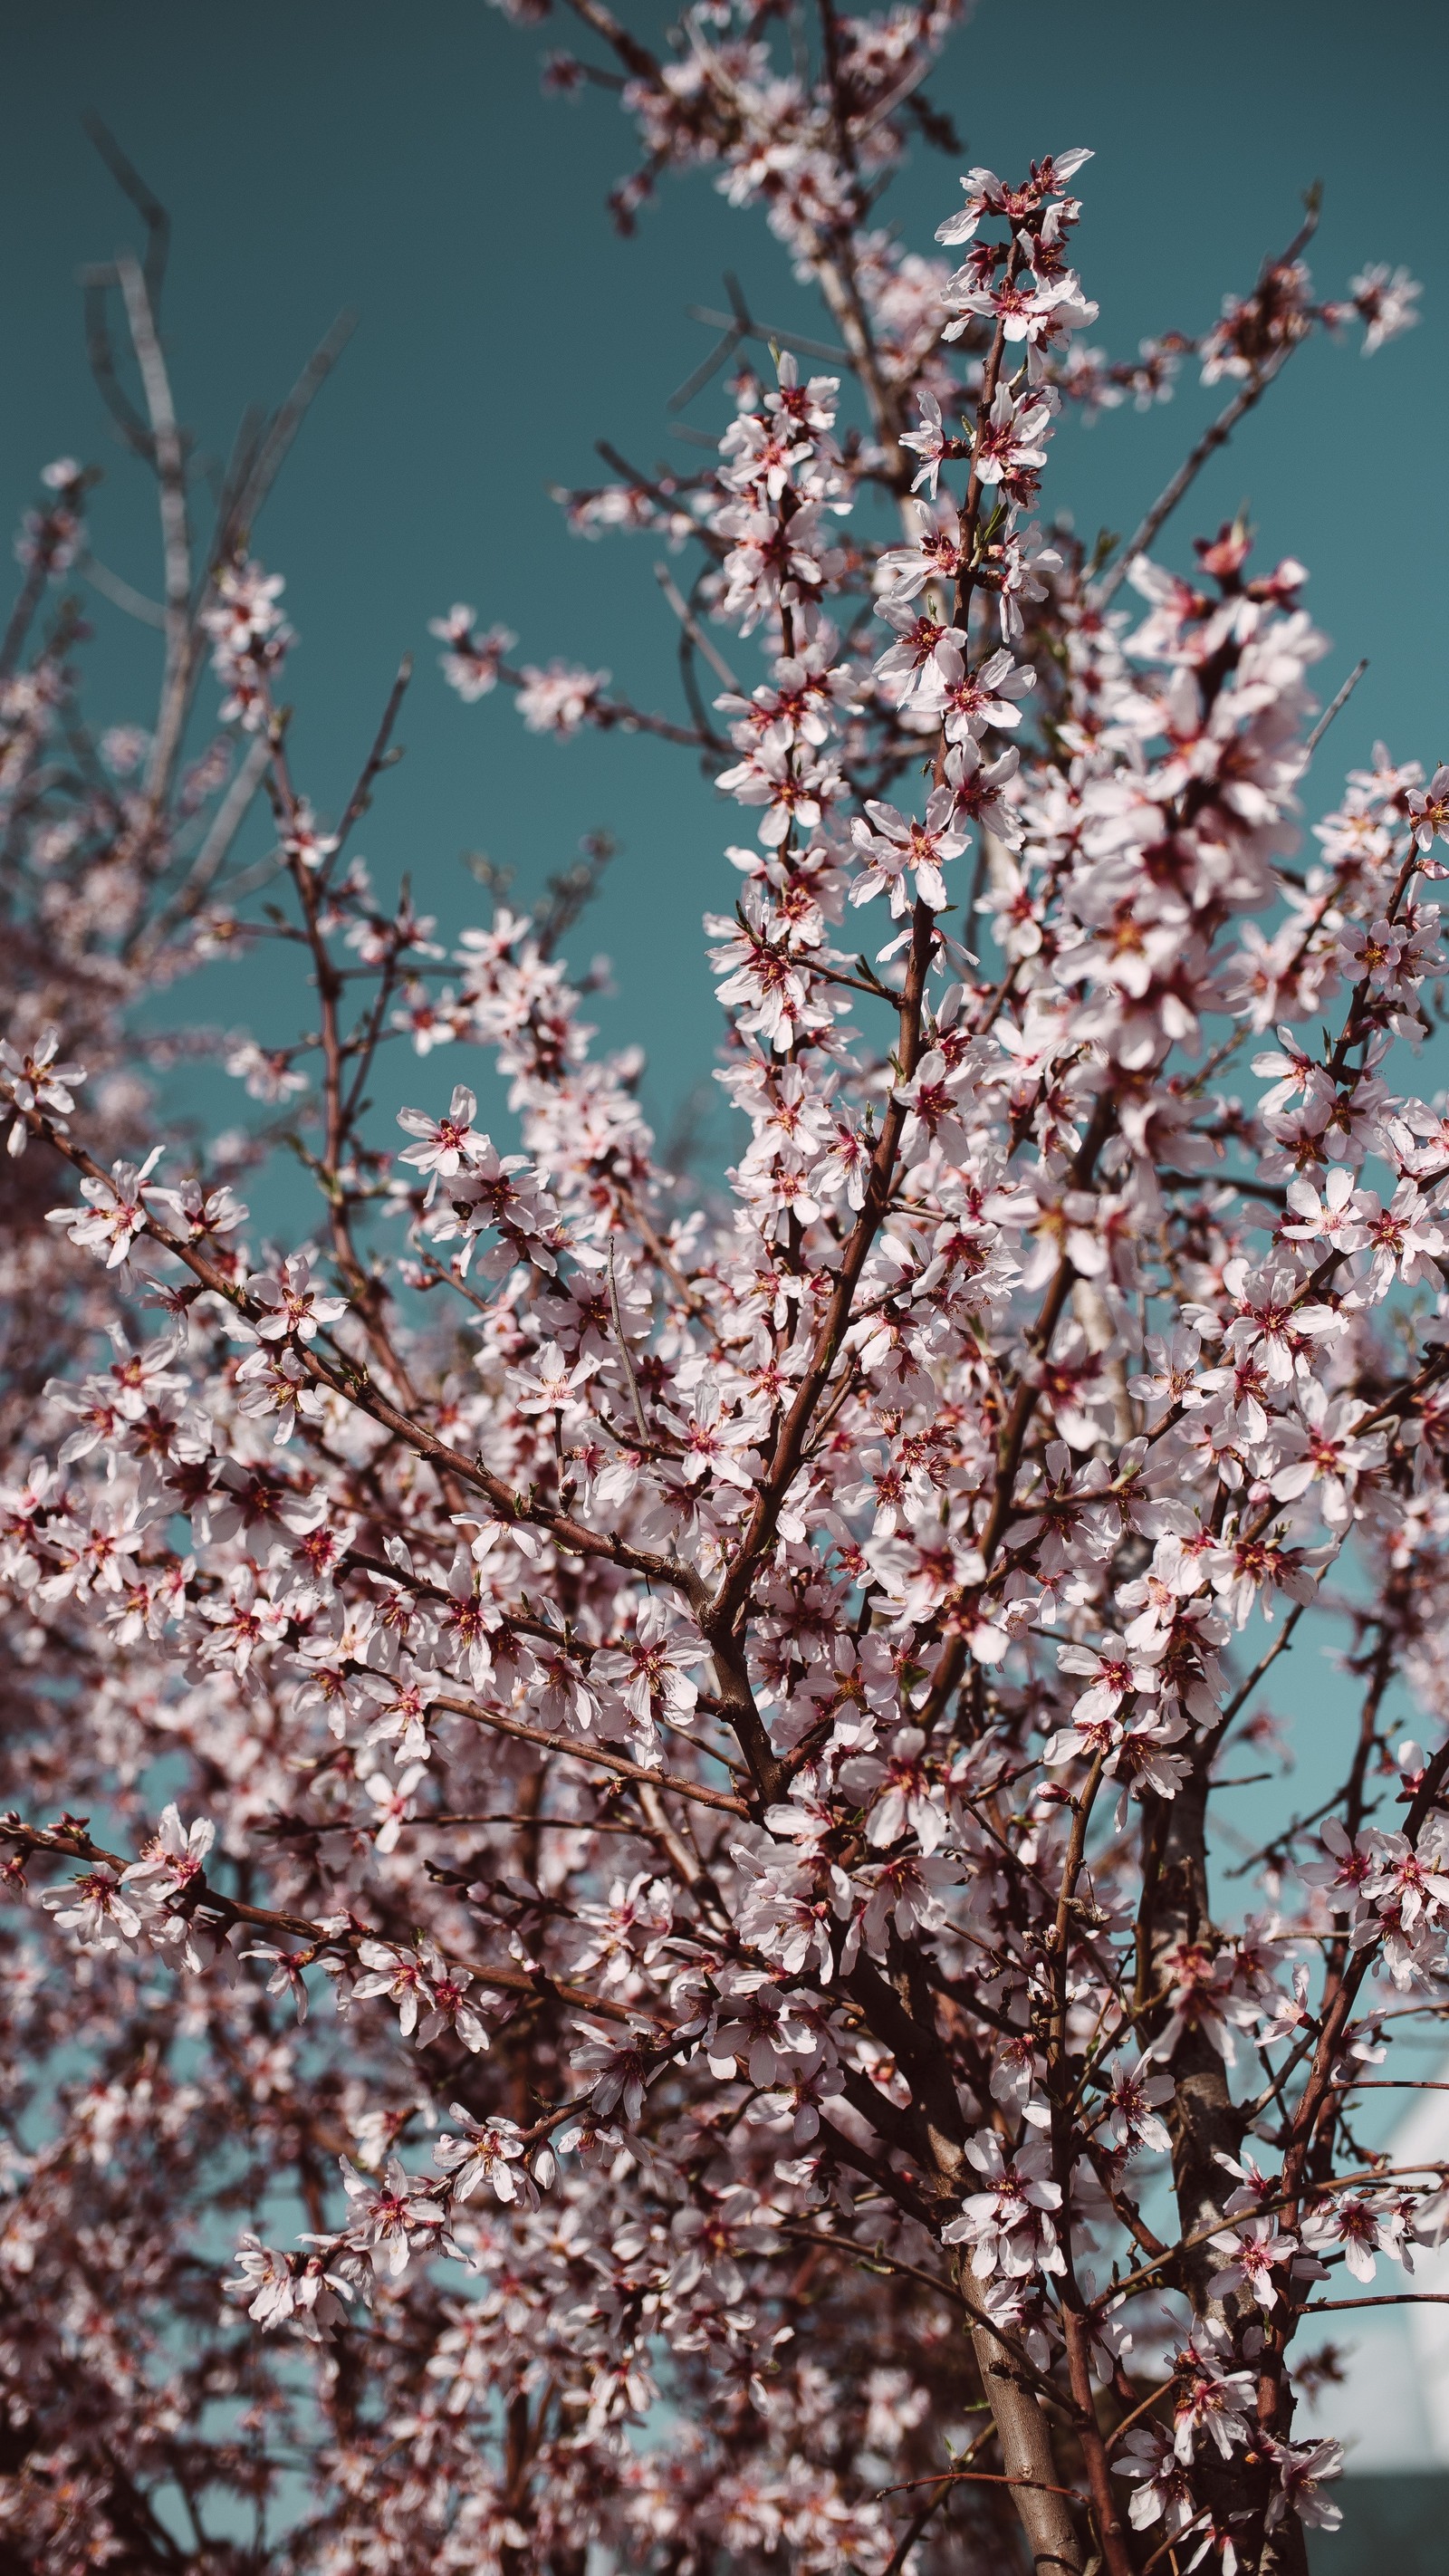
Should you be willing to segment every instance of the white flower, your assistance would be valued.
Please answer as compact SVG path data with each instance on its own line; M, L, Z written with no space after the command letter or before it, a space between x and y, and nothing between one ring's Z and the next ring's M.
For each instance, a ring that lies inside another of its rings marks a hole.
M13 1099L18 1113L10 1129L7 1150L13 1158L24 1152L28 1136L24 1112L44 1113L61 1132L65 1131L67 1114L75 1107L71 1086L85 1079L85 1068L79 1064L56 1062L60 1044L60 1032L51 1026L31 1049L20 1050L0 1041L0 1090Z
M1106 2131L1119 2147L1130 2152L1141 2145L1163 2154L1170 2152L1170 2134L1158 2114L1160 2107L1173 2099L1176 2087L1172 2076L1151 2070L1150 2064L1140 2059L1133 2063L1114 2065L1107 2106Z
M115 1268L125 1261L137 1236L143 1232L149 1220L144 1187L163 1150L157 1145L140 1168L120 1160L113 1164L110 1180L86 1178L81 1181L81 1197L88 1203L86 1214L69 1207L48 1211L47 1222L68 1228L70 1240L81 1247L105 1253L107 1268Z
M1130 1648L1122 1636L1108 1631L1098 1649L1069 1644L1058 1649L1059 1665L1065 1671L1089 1677L1089 1687L1075 1701L1072 1711L1073 1724L1082 1725L1115 1713L1128 1692L1153 1693L1159 1687L1156 1666L1164 1649L1161 1643Z
M914 491L925 487L934 500L946 441L940 405L934 394L924 390L916 396L923 426L918 430L901 433L900 444L917 452L923 461L911 487Z
M446 1178L457 1174L476 1149L486 1149L490 1140L472 1127L477 1107L475 1093L460 1084L454 1088L448 1113L437 1121L416 1110L404 1109L397 1113L397 1124L421 1141L403 1151L399 1159L423 1172Z
M58 1927L74 1931L82 1950L109 1950L133 1946L152 1907L144 1903L138 1906L123 1877L117 1877L108 1867L87 1871L65 1888L48 1891L42 1898L43 1907L54 1914Z
M657 1709L677 1720L688 1720L700 1695L689 1673L708 1658L704 1643L675 1626L664 1603L652 1597L644 1602L637 1615L633 1642L595 1655L590 1676L617 1689L634 1718L647 1723Z
M188 1828L183 1825L175 1802L164 1807L156 1833L124 1875L124 1883L131 1889L145 1888L153 1897L168 1897L184 1890L200 1875L215 1840L216 1828L210 1820L199 1818Z
M222 2284L226 2293L247 2304L247 2313L267 2331L290 2320L308 2340L317 2342L344 2317L338 2298L353 2299L355 2290L340 2270L327 2270L324 2254L289 2255L274 2251L249 2232L241 2237L237 2251L239 2276ZM339 2240L313 2240L330 2246Z
M1113 2463L1117 2473L1139 2482L1129 2504L1129 2518L1134 2530L1145 2530L1164 2518L1169 2535L1177 2536L1198 2520L1199 2506L1186 2471L1165 2428L1154 2421L1133 2426L1124 2437Z
M1336 2439L1302 2444L1282 2444L1269 2437L1261 2437L1261 2447L1277 2469L1277 2483L1269 2504L1266 2519L1267 2529L1274 2530L1291 2510L1306 2525L1332 2530L1342 2524L1342 2508L1317 2493L1318 2484L1342 2475L1344 2449Z
M375 2268L384 2269L395 2279L405 2271L413 2250L432 2251L446 2230L446 2216L439 2203L427 2196L429 2185L408 2178L398 2158L389 2157L380 2184L358 2170L347 2157L340 2159L344 2188L354 2207L343 2241L349 2246L369 2253Z
M481 2123L459 2104L451 2105L451 2116L459 2122L463 2134L456 2137L444 2131L433 2148L434 2161L441 2172L452 2175L455 2199L465 2201L486 2182L500 2203L511 2204L528 2197L528 2178L516 2170L525 2151L516 2125L504 2118Z
M654 2055L650 2033L642 2027L634 2037L625 2039L618 2029L581 2023L579 2040L571 2054L572 2065L595 2075L590 2104L600 2118L606 2118L618 2108L628 2125L636 2123L642 2110Z
M553 732L563 737L576 731L594 716L598 699L609 682L609 671L590 672L554 659L545 670L525 664L517 702L526 727L533 732Z
M1278 2290L1272 2277L1274 2268L1291 2263L1300 2250L1298 2240L1280 2231L1273 2215L1258 2215L1243 2220L1237 2227L1213 2235L1209 2240L1214 2250L1228 2257L1207 2284L1209 2296L1221 2299L1237 2288L1246 2287L1257 2303L1267 2311L1278 2302Z
M995 2131L980 2131L967 2142L966 2156L984 2178L986 2188L966 2196L960 2215L941 2231L943 2244L968 2243L972 2249L972 2268L983 2280L999 2269L1008 2276L1023 2277L1034 2270L1062 2272L1065 2262L1048 2212L1061 2208L1061 2188L1050 2176L1052 2157L1049 2144L1032 2138L1007 2153Z
M519 1412L536 1416L555 1414L565 1421L587 1411L579 1393L598 1372L602 1364L597 1355L582 1355L571 1364L558 1343L550 1341L536 1353L531 1369L510 1371L510 1378Z
M261 1340L271 1342L292 1336L308 1344L315 1339L319 1327L339 1320L347 1311L348 1300L319 1293L311 1284L311 1266L305 1254L286 1257L277 1270L253 1274L246 1282L248 1294L263 1310L254 1327Z
M414 1811L412 1801L415 1790L427 1775L425 1765L411 1764L402 1772L395 1783L389 1781L383 1772L369 1773L361 1784L379 1811L373 1845L380 1854L390 1853L397 1847L404 1824L411 1820Z
M938 911L944 908L949 898L941 869L967 847L966 835L955 826L956 793L951 785L935 788L928 802L925 823L902 815L895 807L878 800L867 800L866 811L873 829L857 818L852 828L856 850L865 864L851 888L851 903L865 903L881 890L889 891L893 915L901 915L907 908L906 872L913 874L916 897Z

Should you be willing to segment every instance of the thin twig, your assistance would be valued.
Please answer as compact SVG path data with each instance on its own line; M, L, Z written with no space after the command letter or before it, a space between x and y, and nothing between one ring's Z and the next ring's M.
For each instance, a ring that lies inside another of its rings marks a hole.
M1090 587L1091 604L1099 610L1109 605L1136 558L1145 552L1211 455L1227 442L1238 423L1261 399L1306 333L1286 341L1254 374L1203 435L1145 517L1112 570ZM1292 241L1278 259L1265 262L1257 287L1260 296L1273 276L1291 267L1317 228L1321 192L1317 183L1305 193L1305 216Z
M1108 606L1136 561L1148 548L1212 455L1228 441L1237 425L1258 403L1298 344L1290 342L1250 379L1205 432L1144 517L1114 566L1091 587L1091 604L1098 612Z
M608 1771L624 1779L640 1782L715 1810L744 1817L751 1813L745 1801L729 1793L712 1790L694 1781L652 1769L584 1742L580 1738L534 1727L459 1697L438 1693L430 1705L451 1711L491 1730Z
M357 315L345 308L325 333L275 416L243 455L234 483L219 513L208 570L208 578L233 549L239 536L253 525L309 409L356 328Z
M369 753L342 816L336 835L337 846L321 876L323 883L341 853L352 830L369 807L372 787L384 769L394 764L402 754L391 747L391 736L405 695L414 673L411 654L405 654L396 674Z
M1229 1702L1219 1722L1218 1731L1220 1737L1258 1686L1271 1666L1290 1644L1295 1629L1306 1605L1299 1603L1289 1614L1279 1637L1260 1659L1258 1664Z
M94 111L86 111L81 120L83 128L117 184L139 214L147 229L147 246L143 268L144 282L153 313L159 308L170 247L170 219L168 211L145 182L108 127Z
M162 631L166 627L167 615L165 607L137 590L91 554L86 554L77 566L83 576L99 593L137 621Z
M654 567L655 577L670 607L690 641L709 664L726 689L737 692L741 685L727 662L697 620L664 564L657 562Z
M635 1420L642 1438L648 1443L650 1436L631 1356L623 1326L617 1289L613 1240L611 1236L607 1256L607 1280L611 1314Z
M738 323L741 333L817 359L826 364L850 365L850 352L839 346L814 340L784 327L769 325L751 318ZM709 308L689 307L688 318L717 327L732 328L731 318Z
M1333 2301L1318 2301L1310 2303L1303 2309L1304 2314L1325 2313L1406 2304L1449 2304L1449 2293L1416 2293L1385 2294L1373 2297Z
M1311 756L1330 725L1346 703L1369 666L1368 657L1361 658L1337 692L1307 738L1304 748L1306 756Z
M164 939L198 910L219 873L260 788L272 752L269 740L263 735L252 739L208 830L182 888L155 925L145 946L154 954Z
M117 257L116 269L146 401L158 484L163 548L166 651L160 713L147 768L145 794L156 805L164 794L180 749L188 693L190 626L191 552L184 448L145 276L130 252Z

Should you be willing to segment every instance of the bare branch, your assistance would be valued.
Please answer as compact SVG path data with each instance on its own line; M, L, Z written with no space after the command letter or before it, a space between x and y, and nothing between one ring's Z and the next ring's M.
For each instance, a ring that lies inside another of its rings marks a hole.
M119 187L143 219L148 234L143 268L146 292L153 315L159 311L169 254L171 226L168 212L147 185L101 118L90 110L81 117L84 129Z

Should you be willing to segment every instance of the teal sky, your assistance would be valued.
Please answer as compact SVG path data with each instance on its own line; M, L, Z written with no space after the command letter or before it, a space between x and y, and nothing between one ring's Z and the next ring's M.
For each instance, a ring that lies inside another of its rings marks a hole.
M622 739L535 743L501 696L465 710L437 679L426 620L459 596L519 631L524 654L577 656L647 705L678 712L673 629L651 576L651 539L581 544L564 534L546 485L592 478L599 435L643 463L690 453L668 437L665 399L708 345L685 305L718 300L721 268L734 265L763 316L811 328L808 306L757 216L727 210L704 177L669 184L630 242L612 234L601 201L632 156L625 122L602 92L568 105L539 96L538 58L573 22L521 34L479 0L435 0L405 13L374 0L253 0L245 13L199 0L49 0L0 28L0 308L8 397L0 411L0 502L13 517L47 457L67 449L108 465L96 510L97 552L140 588L155 588L155 544L139 475L116 450L85 372L74 273L137 229L80 128L87 107L103 115L174 215L168 339L185 415L222 452L248 399L276 398L340 306L359 313L357 334L305 431L256 537L304 640L291 668L298 777L323 811L341 805L402 650L420 658L401 733L409 750L360 837L382 883L405 867L446 930L477 908L458 853L479 848L513 869L525 897L595 823L610 826L626 849L574 949L612 955L619 994L600 1008L607 1035L648 1045L648 1101L662 1131L708 1070L716 1035L698 919L735 885L719 854L737 824L684 753ZM1210 12L1163 0L985 0L932 85L970 151L1009 172L1043 149L1091 143L1079 264L1103 311L1093 339L1122 356L1150 329L1202 326L1294 228L1302 185L1326 182L1314 274L1333 292L1366 257L1407 262L1425 282L1423 326L1367 365L1353 343L1305 350L1175 527L1168 555L1247 496L1266 548L1312 566L1311 607L1334 641L1324 693L1362 652L1372 666L1321 767L1320 795L1377 734L1430 759L1448 742L1443 424L1449 392L1449 184L1436 123L1449 69L1449 11L1389 0L1370 16L1337 0L1223 0ZM1087 527L1130 527L1216 404L1194 385L1147 418L1122 413L1059 438L1049 492ZM107 721L145 717L154 640L97 599L92 710ZM888 208L921 248L958 197L955 164L920 148ZM208 1006L270 1038L285 1031L276 978L255 965L218 972ZM715 390L689 416L711 430L726 416Z

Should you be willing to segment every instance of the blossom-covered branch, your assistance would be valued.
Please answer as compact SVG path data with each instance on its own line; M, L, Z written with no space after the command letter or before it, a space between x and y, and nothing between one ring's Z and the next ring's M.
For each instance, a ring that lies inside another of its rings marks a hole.
M471 708L503 686L535 733L607 727L694 752L739 816L707 923L736 1146L725 1193L693 1193L657 1152L639 1105L639 1052L602 1053L561 948L610 848L458 938L374 884L353 835L390 775L408 666L359 731L357 783L335 822L316 809L288 738L284 582L250 551L257 509L333 345L264 432L244 435L210 523L164 360L160 209L110 146L151 242L91 285L98 383L159 497L157 723L90 736L76 669L92 475L60 459L27 526L1 681L8 1133L0 1580L11 1696L0 1834L9 1907L0 2528L27 2569L239 2567L232 2498L254 2507L251 2570L582 2576L587 2563L876 2575L993 2566L1298 2576L1340 2458L1303 2418L1294 2340L1342 2266L1365 2291L1442 2228L1449 2159L1400 2169L1374 2143L1375 2069L1449 2008L1449 1706L1436 1639L1449 1605L1449 1119L1407 1061L1435 1027L1449 775L1377 747L1298 852L1323 653L1294 560L1259 569L1241 521L1198 540L1190 576L1151 557L1171 510L1310 332L1360 323L1370 353L1413 322L1415 287L1380 267L1323 300L1304 266L1315 212L1216 322L1108 360L1072 252L1088 150L1047 151L1011 179L971 166L925 254L884 228L877 202L912 133L951 145L927 86L954 9L779 22L706 1L657 52L595 0L572 0L589 57L552 56L550 85L611 91L641 138L614 210L630 225L666 172L704 169L736 207L760 206L831 337L764 358L748 306L678 399L714 406L704 461L561 496L577 532L650 531L681 660L682 709L654 716L565 654L514 663L514 634L459 604L436 621L444 678ZM1236 389L1116 562L1091 558L1041 501L1062 414L1164 400L1187 362ZM1342 1631L1361 1714L1347 1777L1227 1880L1212 1817L1243 1756L1280 1758L1268 1681L1304 1743L1321 1723L1312 1660ZM313 996L295 1034L137 1034L143 990L266 943L302 961ZM267 1114L204 1147L169 1111L174 1067L210 1053ZM272 1241L249 1210L289 1151L317 1189L311 1239ZM396 1124L371 1108L384 1048L415 1067Z

